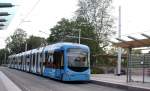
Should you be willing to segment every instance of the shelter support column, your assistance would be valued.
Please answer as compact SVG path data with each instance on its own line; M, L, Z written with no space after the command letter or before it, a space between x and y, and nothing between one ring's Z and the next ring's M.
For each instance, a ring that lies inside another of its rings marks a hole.
M121 48L119 46L118 50L118 54L117 67L117 75L120 76L121 74L121 61L122 61L121 57L122 51L121 53Z
M132 48L128 48L128 54L127 67L127 83L130 82L131 82L131 66L130 68L131 64L131 56Z

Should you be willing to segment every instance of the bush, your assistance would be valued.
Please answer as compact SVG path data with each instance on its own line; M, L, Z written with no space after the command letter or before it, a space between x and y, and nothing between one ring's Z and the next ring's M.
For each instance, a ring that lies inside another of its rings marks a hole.
M100 68L93 67L92 69L91 67L91 73L94 74L104 74L104 69Z

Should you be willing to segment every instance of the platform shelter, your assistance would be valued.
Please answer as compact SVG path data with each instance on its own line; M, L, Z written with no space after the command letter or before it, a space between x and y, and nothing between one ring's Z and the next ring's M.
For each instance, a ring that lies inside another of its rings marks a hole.
M126 36L130 39L131 39L131 41L127 41L122 39L116 38L119 42L118 43L114 43L115 46L123 48L128 49L128 54L127 69L127 82L131 82L134 81L141 82L142 80L143 84L145 82L150 82L150 53L144 54L132 54L132 49L135 48L144 47L148 47L146 48L150 47L150 35L144 34L140 34L145 37L143 38L145 39L138 39L134 37L130 36ZM139 80L134 80L134 79L138 79ZM136 75L139 74L141 75Z

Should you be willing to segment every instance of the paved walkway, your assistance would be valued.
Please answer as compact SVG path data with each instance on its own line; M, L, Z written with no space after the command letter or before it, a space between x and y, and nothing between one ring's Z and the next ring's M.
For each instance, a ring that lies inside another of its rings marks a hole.
M23 91L19 88L17 88L19 87L15 85L2 71L0 71L0 91Z
M138 82L133 82L127 83L126 80L126 75L117 76L113 74L92 74L92 78L91 76L92 83L93 82L97 84L108 86L115 87L128 90L129 91L150 91L150 81L150 77L147 77L146 80L147 82L146 83L142 83L142 81L142 77L137 76L133 76L132 78L137 81L138 81ZM139 81L141 81L140 83ZM149 83L147 83L148 81Z
M5 86L1 79L0 80L0 91L7 91L6 87ZM1 76L1 75L0 74L0 76Z

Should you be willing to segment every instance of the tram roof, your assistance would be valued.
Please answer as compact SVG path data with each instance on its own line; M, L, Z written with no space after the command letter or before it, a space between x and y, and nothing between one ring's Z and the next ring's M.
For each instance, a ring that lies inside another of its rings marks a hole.
M27 52L23 52L19 53L19 56L21 56L25 54ZM16 53L16 55L17 55L17 54Z
M31 54L39 52L38 51L38 49L33 49L32 51L31 49Z
M19 54L14 55L17 56L19 56Z
M44 49L44 51L53 51L61 48L65 46L77 46L83 48L87 48L88 50L88 46L81 44L75 43L65 42L62 42L58 43L46 46Z
M38 50L38 53L41 53L43 51L44 47L40 47Z
M24 52L12 55L10 57L16 56L20 56L29 54L32 53L30 54L37 53L41 53L43 51L49 51L54 52L52 51L62 48L60 47L69 46L77 46L83 48L89 49L89 47L85 45L81 44L74 43L66 42L59 42L61 43L56 43L51 45L45 46L47 47L42 47L35 49L34 49Z
M25 55L27 55L31 53L31 50L29 50L25 52Z

